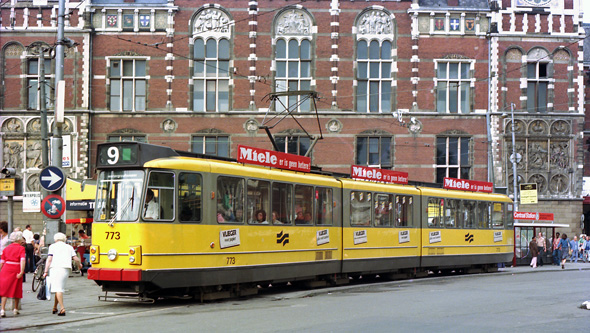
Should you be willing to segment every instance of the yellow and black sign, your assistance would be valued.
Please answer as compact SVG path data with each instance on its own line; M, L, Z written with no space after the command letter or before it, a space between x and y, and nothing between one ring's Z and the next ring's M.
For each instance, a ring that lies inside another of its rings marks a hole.
M527 184L520 184L520 203L523 204L538 204L537 185L536 183L529 183Z
M14 196L15 194L15 179L13 178L3 178L5 179L0 179L0 196Z

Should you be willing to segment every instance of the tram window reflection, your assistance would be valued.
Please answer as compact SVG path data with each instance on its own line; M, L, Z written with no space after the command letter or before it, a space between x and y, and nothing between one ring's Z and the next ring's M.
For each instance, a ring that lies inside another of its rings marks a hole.
M393 195L389 194L375 194L375 205L374 226L391 226L393 218Z
M295 225L309 225L313 224L312 206L313 204L313 186L295 185Z
M202 184L201 175L189 173L179 173L179 180L178 197L179 207L179 218L181 222L201 222L202 196Z
M217 180L217 204L216 219L218 223L244 223L244 180L240 178L220 176Z
M428 226L431 228L439 228L444 227L443 221L444 205L444 199L438 198L428 198Z
M291 224L292 208L293 186L294 185L282 183L272 183L272 212L270 217L273 224Z
M396 201L395 208L396 206L395 217L395 227L406 227L412 225L412 206L413 198L410 196L404 196L396 195Z
M450 228L457 228L461 224L460 219L461 219L460 208L460 200L454 199L448 199L445 206L445 227Z
M269 224L268 219L272 217L268 215L270 204L270 183L267 181L252 179L247 180L247 204L249 223L252 224Z
M317 225L332 225L333 221L333 214L332 216L333 208L332 193L332 189L328 188L323 188L317 187L315 194L315 206L316 210L315 215L317 220Z
M463 201L463 227L466 228L471 229L476 227L475 220L476 220L475 213L475 209L476 205L475 201L468 200L464 200L466 201Z
M149 175L148 187L146 193L143 214L144 219L149 220L163 220L172 221L174 218L174 173L154 172L153 170Z
M358 192L352 191L350 195L351 197L350 218L350 222L351 226L369 226L371 222L371 213L372 207L371 192Z
M476 214L475 214L477 221L477 228L482 229L484 229L489 228L490 206L489 202L478 202L477 205Z
M504 228L504 211L505 209L504 204L500 203L493 203L492 224L492 228L496 229L500 229Z

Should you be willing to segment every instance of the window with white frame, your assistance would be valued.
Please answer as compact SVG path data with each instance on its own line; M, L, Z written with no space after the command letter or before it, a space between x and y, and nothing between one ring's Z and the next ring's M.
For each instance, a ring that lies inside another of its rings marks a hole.
M291 135L289 136L276 136L275 140L280 151L282 152L304 156L310 148L311 142L310 138L305 136L295 135Z
M470 159L470 137L437 137L436 156L436 167L437 171L436 178L436 183L443 183L445 177L464 179L470 179L471 164Z
M547 102L549 79L548 71L549 67L549 63L536 61L527 63L527 112L538 112L542 113L547 112Z
M147 80L148 78L146 71L147 59L110 59L109 63L110 65L109 77L110 87L110 111L146 111Z
M363 165L380 168L390 168L393 166L392 149L393 138L390 136L357 136L356 141L356 155L355 164L359 165Z
M39 58L29 58L27 61L27 109L37 109L40 97L39 76ZM54 91L52 82L54 77L51 70L51 59L46 58L43 63L44 67L45 81L45 107L49 109L53 108L54 103L53 102Z
M193 56L193 111L229 111L229 87L230 43L228 39L224 38L217 40L214 38L202 39L197 37L194 41Z
M229 136L223 135L208 134L204 135L193 136L191 142L191 151L195 153L201 154L212 155L222 157L230 157L230 143Z
M357 65L356 76L357 80L356 95L356 108L358 112L391 112L391 95L392 77L391 73L392 67L392 43L388 40L378 41L380 40L359 40L357 43Z
M108 142L120 142L129 141L142 142L146 142L146 138L145 135L141 134L136 134L116 135L112 135L112 134L108 136Z
M312 64L311 51L311 41L308 39L296 39L298 38L285 39L281 38L276 41L275 53L276 67L276 74L275 81L276 87L276 92L295 91L301 90L304 91L311 89L311 68ZM307 95L293 95L291 96L284 96L280 98L281 103L290 110L303 111L311 111L311 101ZM277 111L282 111L284 106L277 106Z
M471 74L470 72L471 62L462 62L436 61L436 68L437 76L436 81L437 101L436 108L438 113L467 113L471 112L470 101L470 90Z

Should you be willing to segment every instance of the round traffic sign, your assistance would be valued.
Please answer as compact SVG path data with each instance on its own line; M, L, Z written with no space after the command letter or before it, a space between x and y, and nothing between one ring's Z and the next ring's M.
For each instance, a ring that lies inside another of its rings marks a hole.
M45 190L50 191L57 191L63 187L66 181L65 173L59 168L55 166L51 166L44 168L41 172L39 176L40 180L40 184Z
M41 209L43 214L49 218L53 219L57 219L64 213L65 209L65 203L64 199L60 196L55 194L53 194L44 198L41 204Z

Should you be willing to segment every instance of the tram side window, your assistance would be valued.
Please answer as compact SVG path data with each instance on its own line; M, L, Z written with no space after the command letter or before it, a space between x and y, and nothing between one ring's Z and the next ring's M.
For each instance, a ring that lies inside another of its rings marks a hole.
M397 195L396 198L395 227L406 227L412 225L412 206L413 198L410 196L401 196Z
M315 211L316 223L318 225L332 225L333 221L333 211L332 188L324 188L316 187L315 194L315 205L316 213Z
M445 226L448 228L455 228L461 225L461 221L460 220L461 216L460 211L460 200L452 199L448 199L445 206Z
M394 210L393 209L393 195L389 194L375 194L375 205L374 226L391 226L392 224Z
M217 180L217 207L216 218L218 223L230 222L237 223L244 223L244 180L240 178L220 176Z
M464 228L470 228L468 229L475 228L476 226L475 222L476 220L475 213L475 209L476 205L475 201L468 200L464 200L466 201L463 201L463 218Z
M295 225L309 225L313 224L313 212L312 208L313 202L313 186L295 185Z
M444 203L444 199L436 198L428 198L428 226L431 228L437 228L444 227L443 221Z
M367 192L358 192L352 191L351 194L350 222L351 226L369 226L371 222L371 212L372 208L371 201L371 193Z
M272 212L271 218L273 224L291 224L292 210L293 185L289 184L281 183L272 183Z
M179 180L178 197L179 207L179 217L181 222L201 222L202 200L202 186L201 175L189 173L179 173Z
M489 202L478 202L477 205L476 214L475 214L477 221L477 228L482 229L489 228L490 206Z
M496 229L500 229L504 228L504 208L505 210L504 204L500 203L493 203L492 222L492 228Z
M247 180L247 205L249 224L269 224L268 219L272 217L268 215L270 204L270 183L267 181L252 179Z
M170 221L174 219L174 173L168 173L151 171L149 175L149 179L146 194L143 214L143 218L147 220L166 220Z
M506 228L510 229L513 227L514 223L514 205L511 203L510 203L505 206L507 206L506 213L506 220L507 222L505 224Z

